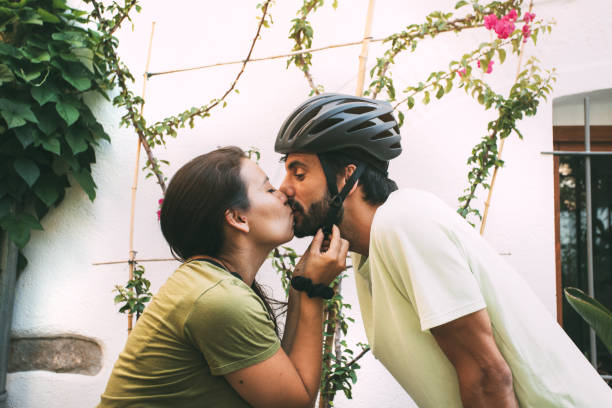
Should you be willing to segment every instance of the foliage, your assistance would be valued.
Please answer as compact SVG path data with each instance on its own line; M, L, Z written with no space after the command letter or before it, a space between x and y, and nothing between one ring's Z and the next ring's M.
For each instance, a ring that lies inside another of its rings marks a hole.
M144 267L134 262L133 278L128 281L125 287L117 284L114 291L118 293L114 299L115 304L121 303L122 305L118 312L123 313L136 314L136 320L143 313L147 303L150 301L153 295L150 291L150 281L142 276L145 271Z
M568 302L576 311L594 330L610 353L612 353L612 313L604 306L599 302L586 294L581 290L577 288L568 287L563 290Z
M475 192L479 185L488 190L490 187L487 181L491 169L502 166L503 162L498 156L498 143L514 132L522 139L522 135L517 128L517 121L526 116L535 116L540 99L545 99L552 90L551 83L555 80L554 71L546 72L543 77L540 69L536 64L537 60L533 56L526 64L525 69L520 73L507 98L495 93L490 87L483 82L476 80L467 83L464 87L467 93L472 86L472 94L476 94L479 102L488 109L493 105L498 112L498 117L487 124L488 134L483 137L481 142L474 147L467 163L471 167L468 173L468 180L470 185L459 199L461 206L458 211L465 219L472 213L481 219L480 211L470 206L472 199L476 198Z
M294 41L294 45L291 51L299 51L311 48L314 31L308 19L308 15L324 5L324 0L303 0L303 4L297 13L297 17L292 20L293 25L290 30L289 37ZM310 95L323 93L323 85L315 85L314 81L310 72L310 68L312 65L312 54L308 52L304 52L290 57L287 62L287 68L292 64L302 70L311 88ZM332 4L333 8L337 9L337 0L334 0Z
M50 209L61 202L68 187L75 182L82 187L92 201L96 195L96 187L91 172L91 166L95 161L94 149L100 140L111 140L84 102L84 95L94 91L105 97L112 84L109 80L109 63L97 50L101 36L97 31L87 28L88 18L85 12L67 6L65 0L44 1L40 0L18 1L0 0L0 228L8 232L9 238L22 250L28 242L31 230L43 230L40 222Z

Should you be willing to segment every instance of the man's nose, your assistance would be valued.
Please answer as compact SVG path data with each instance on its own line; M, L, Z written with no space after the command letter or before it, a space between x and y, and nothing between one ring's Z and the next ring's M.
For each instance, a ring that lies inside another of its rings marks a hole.
M286 197L290 199L291 198L295 195L295 192L289 181L287 177L285 177L279 188L279 189Z

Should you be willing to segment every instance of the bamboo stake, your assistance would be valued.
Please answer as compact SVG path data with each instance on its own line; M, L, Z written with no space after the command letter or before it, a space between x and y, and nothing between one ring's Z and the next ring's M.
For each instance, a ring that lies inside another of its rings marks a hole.
M484 205L485 206L482 220L480 228L480 235L484 234L485 229L493 191L499 167L496 164L491 180L490 187L488 193L487 199ZM517 68L516 78L518 78L521 71L522 62L524 51L525 45L525 41L521 45L521 49L519 55L519 60ZM498 160L501 160L505 139L501 139L498 155ZM533 0L531 0L530 3L528 12L531 13L533 6Z
M288 53L265 57L254 58L230 61L211 64L193 67L157 72L152 72L147 74L149 78L153 76L163 75L190 71L228 65L242 64L246 62L252 62L270 60L288 57L308 53L316 52L336 48L358 45L363 43L363 40L362 40L338 44L317 48L311 48ZM388 37L374 39L370 37L369 42L378 42L383 41Z
M129 259L128 263L129 267L129 280L133 280L133 275L136 251L134 249L134 230L135 208L136 196L138 185L139 164L141 147L141 139L138 137L135 168L134 171L133 183L131 191L131 202L129 236ZM148 78L146 73L149 69L154 31L155 27L155 21L153 21L151 31L145 70L143 77L142 99L145 100L146 86ZM133 313L128 313L128 336L131 332L133 323ZM142 116L144 108L144 102L142 103L140 113Z
M365 30L364 35L362 42L362 48L361 53L359 57L359 68L357 80L356 95L358 96L362 96L365 77L365 70L368 54L368 50L370 41L370 37L372 25L375 0L370 0L368 6Z
M362 41L362 49L359 58L359 68L357 80L356 91L356 96L362 96L365 77L365 69L367 61L369 44L371 40L371 32L375 0L369 0L364 33L364 37ZM326 310L325 316L328 323L325 332L329 335L325 338L324 349L324 355L331 353L332 345L335 345L335 355L338 360L341 354L340 341L341 330L339 326L337 308L330 310ZM331 405L327 395L329 391L329 382L327 388L320 393L319 404L319 408L327 408ZM330 357L326 362L327 372L329 372L332 362ZM341 289L341 279L335 288L336 293L340 293Z

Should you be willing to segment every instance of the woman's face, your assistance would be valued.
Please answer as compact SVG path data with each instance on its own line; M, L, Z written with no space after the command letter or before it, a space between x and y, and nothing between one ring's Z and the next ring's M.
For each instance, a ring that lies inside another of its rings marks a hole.
M292 210L285 195L271 185L267 175L261 170L259 166L249 159L243 159L240 174L246 185L250 208L245 214L248 220L249 228L249 234L257 244L275 247L288 241L293 238L293 219Z

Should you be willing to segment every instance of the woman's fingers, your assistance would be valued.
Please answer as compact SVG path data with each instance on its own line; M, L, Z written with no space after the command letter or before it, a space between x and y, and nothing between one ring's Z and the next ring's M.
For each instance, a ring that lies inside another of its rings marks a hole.
M338 252L340 248L340 239L341 241L339 229L336 225L332 225L332 230L328 252L331 256L336 257Z
M322 229L319 229L315 235L310 245L310 252L316 253L320 253L321 252L321 248L323 241L324 235Z

